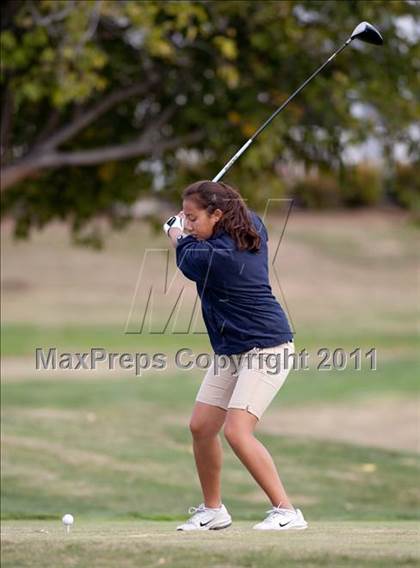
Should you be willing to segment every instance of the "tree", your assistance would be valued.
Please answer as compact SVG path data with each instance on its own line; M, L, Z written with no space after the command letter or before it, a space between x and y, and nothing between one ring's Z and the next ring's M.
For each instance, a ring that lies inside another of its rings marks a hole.
M33 226L42 226L57 217L68 221L76 234L96 215L106 216L116 225L125 221L121 205L133 203L140 195L154 193L177 196L181 187L194 179L211 177L258 126L347 36L359 20L371 20L381 29L387 42L381 51L362 46L346 50L306 89L236 165L229 178L253 199L281 193L284 186L275 169L283 161L293 160L326 168L340 168L345 141L359 142L374 134L387 140L412 142L410 126L419 116L415 95L419 45L399 33L401 17L418 19L418 5L412 2L379 0L366 2L273 1L131 2L58 0L2 2L2 140L1 144L3 211L16 219L16 232L25 237ZM376 119L357 118L350 110L357 102L369 105ZM259 192L253 189L258 178Z

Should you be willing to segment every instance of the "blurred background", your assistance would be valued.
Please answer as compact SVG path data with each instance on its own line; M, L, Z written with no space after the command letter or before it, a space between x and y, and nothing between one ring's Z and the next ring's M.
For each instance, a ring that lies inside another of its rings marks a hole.
M420 106L420 7L415 1L227 1L221 2L5 1L1 4L2 172L2 514L4 519L55 519L69 511L78 516L129 519L177 519L201 499L187 422L204 371L149 371L140 378L126 371L35 371L35 347L56 347L61 352L89 351L94 346L117 352L173 353L186 346L199 353L210 349L206 334L174 334L170 324L163 335L124 333L131 306L144 306L153 281L158 294L153 309L158 322L166 323L174 298L164 294L166 264L159 255L149 257L146 280L135 290L146 250L168 247L159 227L169 214L179 211L182 188L192 180L211 178L258 127L350 34L359 21L368 20L382 31L384 47L354 43L336 58L288 107L236 164L224 180L239 188L250 206L263 215L268 199L285 199L267 212L272 259L292 200L293 206L272 273L273 288L292 320L298 349L306 348L314 358L319 348L377 350L377 371L370 371L364 356L361 370L293 371L256 432L269 447L292 499L310 520L401 520L418 518L419 428L419 340ZM224 441L226 453L223 477L225 501L239 519L260 518L267 500ZM194 285L184 280L186 299L193 305ZM174 258L169 258L169 274L175 274Z

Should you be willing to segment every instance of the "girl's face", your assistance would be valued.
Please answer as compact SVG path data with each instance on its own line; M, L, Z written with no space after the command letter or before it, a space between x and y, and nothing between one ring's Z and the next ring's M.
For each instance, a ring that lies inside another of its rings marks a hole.
M212 235L215 224L219 221L223 214L220 209L216 209L211 215L204 209L200 209L194 200L190 199L185 199L183 202L184 226L188 233L200 240L204 240L209 239Z

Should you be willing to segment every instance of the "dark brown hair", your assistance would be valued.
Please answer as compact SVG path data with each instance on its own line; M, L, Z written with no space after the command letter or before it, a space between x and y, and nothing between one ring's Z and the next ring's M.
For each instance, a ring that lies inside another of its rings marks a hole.
M256 252L260 249L261 239L258 233L252 224L249 211L240 194L236 189L222 182L214 182L206 180L193 183L184 190L183 195L183 199L193 199L200 209L204 209L210 214L214 213L216 209L220 209L223 213L222 217L215 225L213 235L218 229L222 229L231 236L239 250L247 250L252 252Z

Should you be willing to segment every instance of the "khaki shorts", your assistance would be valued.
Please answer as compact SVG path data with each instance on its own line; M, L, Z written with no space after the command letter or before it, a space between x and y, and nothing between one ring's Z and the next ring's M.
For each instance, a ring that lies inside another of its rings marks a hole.
M232 408L245 409L260 419L267 408L285 381L289 372L293 367L293 355L295 351L293 342L287 342L274 347L264 348L255 348L239 355L219 356L218 365L214 362L208 370L197 393L196 401L219 407L225 410Z

